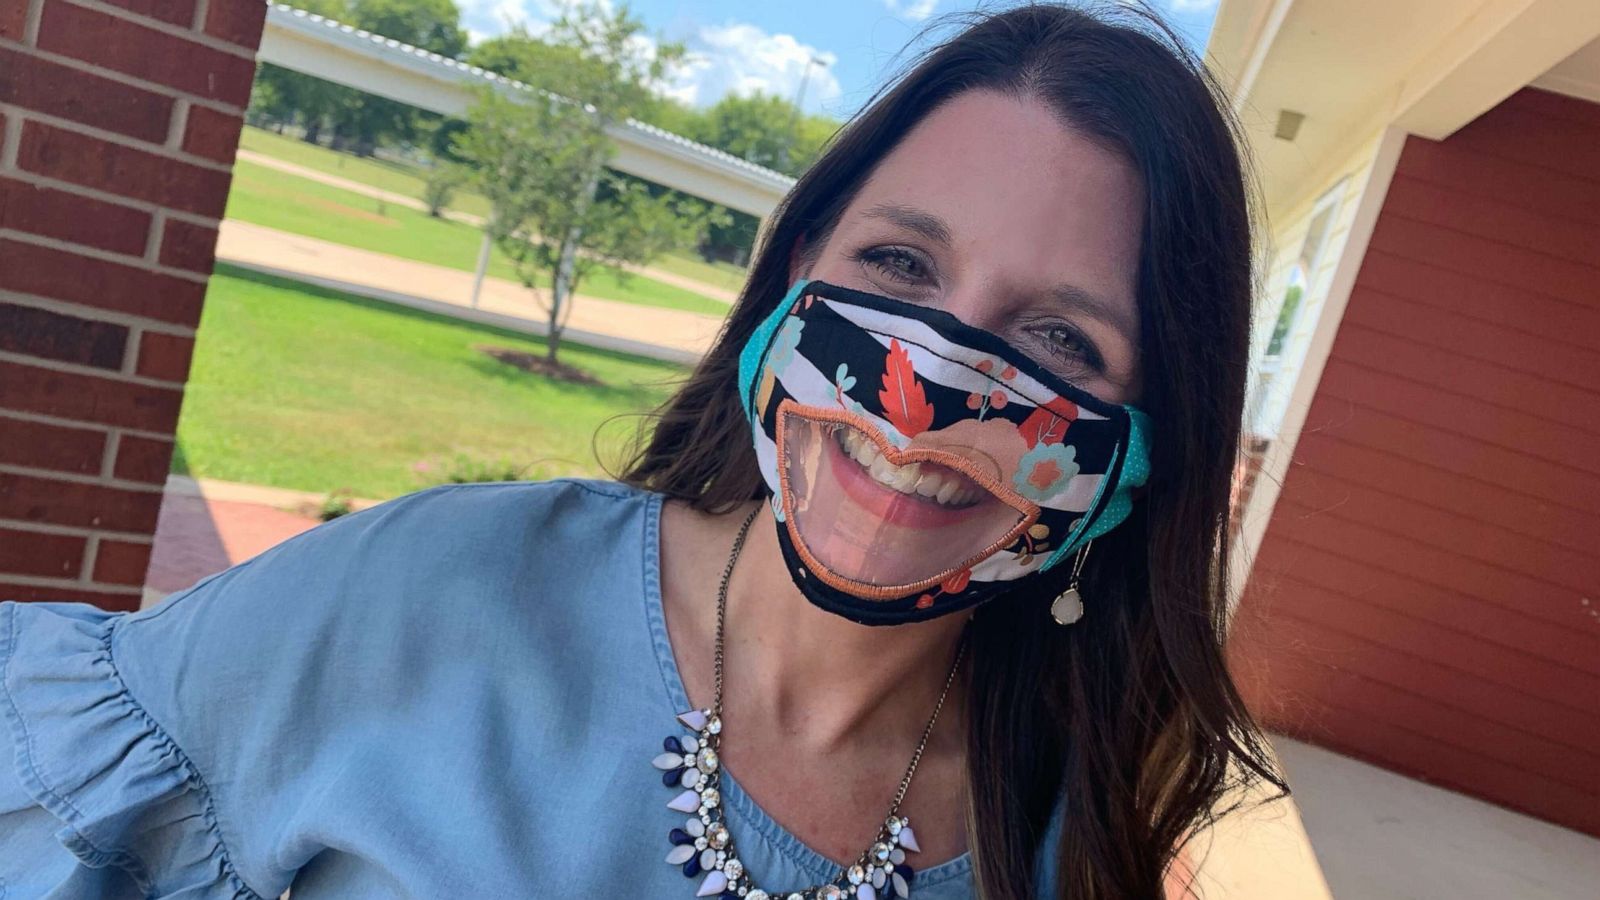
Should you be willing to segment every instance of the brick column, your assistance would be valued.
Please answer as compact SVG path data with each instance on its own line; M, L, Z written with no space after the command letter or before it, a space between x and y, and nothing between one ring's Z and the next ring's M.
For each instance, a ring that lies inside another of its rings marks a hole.
M0 600L84 600L113 610L138 608L198 323L266 10L265 0L0 0Z

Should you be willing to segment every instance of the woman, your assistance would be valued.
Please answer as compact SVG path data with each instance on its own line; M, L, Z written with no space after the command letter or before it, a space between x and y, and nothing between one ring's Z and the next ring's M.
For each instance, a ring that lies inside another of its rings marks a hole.
M1278 781L1223 666L1228 490L1244 399L1251 247L1243 176L1224 108L1200 68L1165 31L1038 5L985 17L937 48L851 122L775 213L745 290L716 345L672 400L621 482L580 480L436 487L324 525L133 616L78 604L0 604L0 704L11 739L0 762L0 897L122 897L370 897L644 896L1157 898L1179 848L1241 776Z

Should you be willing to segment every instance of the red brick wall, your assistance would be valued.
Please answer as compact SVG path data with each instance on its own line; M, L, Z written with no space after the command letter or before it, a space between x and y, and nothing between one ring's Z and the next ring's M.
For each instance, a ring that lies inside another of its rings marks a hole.
M89 601L112 609L138 608L199 317L266 9L264 0L0 0L0 599Z
M1406 774L1600 836L1600 499L1600 105L1532 89L1520 91L1443 142L1408 137L1276 504L1236 624L1232 650L1248 696L1271 727Z

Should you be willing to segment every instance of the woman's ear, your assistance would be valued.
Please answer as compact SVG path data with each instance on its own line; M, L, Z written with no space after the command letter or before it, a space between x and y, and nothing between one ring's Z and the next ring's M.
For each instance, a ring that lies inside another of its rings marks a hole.
M805 273L801 271L803 262L805 243L805 237L803 233L797 236L791 248L791 252L789 256L789 276L788 283L792 285L800 277Z

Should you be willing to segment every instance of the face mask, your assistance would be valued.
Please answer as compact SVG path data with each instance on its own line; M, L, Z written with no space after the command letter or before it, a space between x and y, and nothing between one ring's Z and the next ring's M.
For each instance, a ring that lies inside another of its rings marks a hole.
M1122 521L1130 511L1130 491L1147 480L1149 417L1135 408L1098 400L1013 349L1000 336L966 325L950 313L802 278L750 338L739 356L740 389L790 575L803 594L819 607L864 624L899 624L945 615L1039 580L1077 549Z

